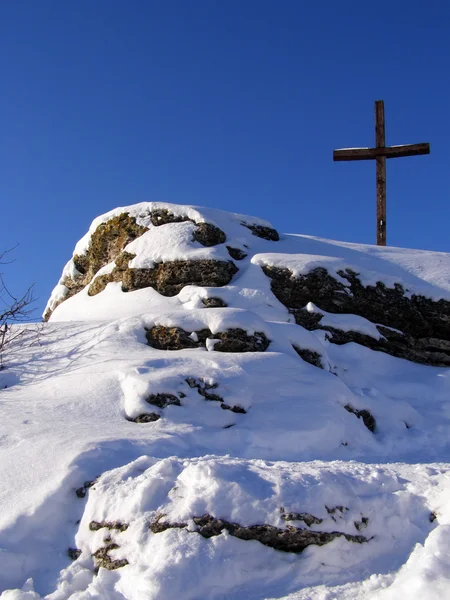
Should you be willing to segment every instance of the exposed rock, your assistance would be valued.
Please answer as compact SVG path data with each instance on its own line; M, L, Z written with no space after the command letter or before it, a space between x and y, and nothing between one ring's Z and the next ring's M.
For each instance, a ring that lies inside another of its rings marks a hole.
M154 226L158 226L170 223L193 222L197 226L193 236L193 240L198 242L207 247L213 246L222 243L226 242L226 235L221 229L214 225L209 223L197 223L192 219L184 215L179 215L177 216L165 209L154 209L150 215L151 221Z
M252 335L248 335L244 330L236 328L238 329L232 329L212 335L212 338L221 340L214 346L214 350L222 352L262 352L266 350L270 343L269 341L263 332L256 332Z
M194 517L193 521L198 527L197 532L205 538L210 538L221 534L225 530L231 535L243 540L256 540L266 546L285 552L301 553L308 545L324 545L339 537L344 537L349 541L360 543L368 542L368 539L360 535L351 535L340 532L317 532L306 529L289 526L283 529L270 525L261 525L243 526L206 514L200 517ZM185 523L178 523L170 524L166 522L161 523L162 514L158 520L150 524L151 532L159 533L172 527L181 528L187 527Z
M223 402L223 398L215 393L211 392L212 389L217 389L219 383L208 384L210 383L204 382L203 378L196 379L192 377L185 378L190 388L194 389L196 388L199 394L207 400L214 401Z
M160 415L156 413L143 413L138 416L134 418L126 417L127 420L131 422L140 423L145 423L154 422L160 419Z
M360 521L354 521L354 525L358 532L359 531L360 531L368 526L369 520L368 518L363 516Z
M279 241L279 236L278 232L274 229L270 227L255 225L248 224L243 222L242 225L246 227L251 230L252 234L260 238L265 239L271 241Z
M91 521L88 528L92 531L97 531L103 528L106 528L110 530L116 530L120 532L123 532L127 530L129 525L120 521L116 521L112 522L104 521L99 522L95 521Z
M193 234L193 240L198 242L207 247L214 246L226 242L226 236L224 232L216 226L209 223L199 223L196 229Z
M298 347L297 345L292 345L297 354L305 361L316 367L323 369L322 358L321 354L315 351Z
M176 522L172 523L165 521L160 521L167 515L161 514L157 514L153 520L149 523L149 528L152 533L160 533L172 528L183 528L187 527L187 523L181 523L183 522L178 523Z
M97 482L96 478L95 480L89 481L84 482L83 486L79 488L76 490L76 494L78 498L83 498L86 496L87 490L93 486Z
M191 221L187 216L181 215L176 216L172 213L165 209L155 209L151 212L150 217L151 221L154 226L158 226L170 223L175 223Z
M193 348L206 347L206 339L218 340L214 347L214 351L229 352L262 352L266 350L270 343L263 332L256 332L252 335L248 335L244 330L236 328L213 334L207 329L200 330L195 332L197 340L193 339L190 334L178 327L171 327L155 326L150 329L146 329L146 336L148 344L156 349L169 350L176 350L188 348Z
M208 260L197 260L193 261L174 261L157 264L153 269L128 269L124 274L122 291L131 291L148 287L152 287L165 296L175 296L187 285L218 287L227 285L238 270L232 261Z
M289 270L264 265L263 270L271 279L271 287L274 294L294 315L297 323L310 330L323 329L329 332L328 336L331 342L339 344L354 342L402 358L416 362L436 366L450 366L450 302L445 300L434 301L419 295L409 295L399 283L390 289L380 281L373 286L363 286L357 274L349 269L338 272L339 276L348 281L348 286L334 278L321 266L304 275L295 278ZM310 300L327 312L342 314L355 314L382 325L377 325L379 332L385 337L379 340L357 332L344 332L335 328L319 325L323 315L309 313L304 308Z
M109 555L110 551L118 549L119 545L115 543L109 543L100 548L95 552L91 555L96 559L96 570L98 571L99 568L104 568L108 570L115 570L119 568L123 567L129 564L127 559L119 559L113 560Z
M111 272L100 275L94 278L89 287L88 292L88 296L94 296L104 290L108 283L115 282L122 282L126 271L128 270L128 263L137 255L123 251L116 259L115 266Z
M73 548L69 548L67 552L68 557L72 560L74 561L78 559L82 552L80 549Z
M120 264L115 266L111 273L98 276L91 284L88 294L92 297L102 291L108 283L122 281L122 291L128 292L143 288L152 287L164 296L172 296L177 295L185 285L193 285L215 287L227 285L238 270L232 261L208 260L180 261L171 261L157 264L152 268L135 269L124 266L124 262L135 257L128 253L123 253L120 258Z
M135 218L126 213L122 213L104 223L100 224L92 235L87 252L82 255L74 255L73 261L78 273L74 278L69 277L65 279L64 284L68 291L66 295L60 302L64 301L76 294L91 282L96 273L103 267L116 259L122 251L126 245L147 231L146 227L138 225ZM53 311L48 310L44 316L44 320L48 320Z
M376 427L376 423L375 419L371 413L367 409L358 410L348 404L344 406L347 411L355 415L363 420L364 424L371 432L375 432Z
M80 274L85 276L89 282L100 268L115 260L117 256L121 253L125 246L148 230L148 229L137 224L135 218L126 213L122 213L104 223L100 224L92 235L88 250L85 255L75 255L73 259L76 268Z
M201 378L197 379L193 377L186 378L186 383L193 389L197 389L198 393L207 400L221 402L221 408L225 410L229 410L235 413L246 414L247 411L243 408L239 406L231 406L225 403L220 395L216 393L210 391L217 389L219 384L215 383L210 384L206 382Z
M247 254L238 248L235 248L230 246L226 246L226 247L231 258L235 260L242 260L247 257Z
M337 505L333 507L331 507L325 506L326 509L328 514L333 515L339 512L343 514L349 511L349 508L342 505Z
M238 270L232 261L201 260L197 261L174 261L157 265L152 269L128 269L129 260L135 256L122 251L126 245L147 231L146 227L138 225L135 218L125 212L99 225L92 235L89 247L85 254L73 256L73 261L78 273L73 277L65 277L64 284L67 292L58 304L68 299L90 284L89 295L94 296L103 290L109 282L122 282L122 291L130 291L152 286L165 296L175 296L185 285L218 286L226 285ZM226 234L214 225L207 223L197 224L192 238L205 246L211 246L226 242ZM150 217L154 226L191 220L186 216L175 216L166 209L152 211ZM111 262L116 262L112 272L93 279L100 269ZM51 310L47 310L43 320L48 320L56 306Z
M220 298L216 297L212 297L210 298L202 298L202 302L206 308L217 308L228 307L227 303Z
M285 521L302 521L309 527L314 524L322 524L323 520L309 513L304 513L288 512L286 513L283 508L280 509L281 515L281 519Z
M156 394L151 394L145 401L152 405L156 406L160 408L164 408L168 406L168 405L172 405L181 406L180 400L175 396L171 394L167 393L160 393Z
M146 329L146 337L149 345L156 349L165 350L178 350L188 348L196 348L200 345L192 339L187 332L178 327L166 327L157 325L150 329Z
M319 328L319 323L323 318L323 314L319 313L312 313L304 308L299 309L290 309L290 312L294 315L296 323L301 326L308 330L314 330Z
M232 407L224 403L222 403L221 408L225 410L229 410L232 412L240 414L246 414L247 412L245 409L239 406L232 406Z

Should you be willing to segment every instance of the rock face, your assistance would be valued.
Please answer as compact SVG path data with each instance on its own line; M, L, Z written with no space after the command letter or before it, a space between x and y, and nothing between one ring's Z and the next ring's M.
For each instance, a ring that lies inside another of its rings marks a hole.
M125 212L99 225L92 235L89 247L85 254L80 255L74 254L73 261L77 275L65 277L64 282L67 292L62 301L68 299L79 292L90 283L97 272L120 255L125 246L146 232L147 228L137 224L135 219ZM54 309L47 310L44 316L44 320L48 320ZM127 258L125 255L122 260L122 266Z
M423 296L408 293L399 283L391 289L381 282L366 286L362 285L357 273L350 270L339 271L338 275L348 281L347 286L329 274L326 269L319 267L304 275L295 278L290 270L264 265L263 270L271 279L271 288L276 297L292 312L298 324L310 330L322 329L326 331L331 342L338 344L353 342L415 362L437 366L450 366L450 302L445 300L434 301ZM321 326L322 315L309 313L304 308L312 299L319 308L331 313L359 315L377 324L378 330L383 337L378 340L367 335L352 331L345 332L329 326Z
M128 261L135 257L126 253L122 253L116 262L116 266L111 273L98 276L89 287L88 295L93 296L103 291L108 283L122 281L122 291L128 292L149 287L153 288L163 295L168 297L177 295L186 285L193 285L215 287L227 285L238 270L232 261L201 260L191 261L177 261L161 263L152 268L146 269L138 269L128 268Z

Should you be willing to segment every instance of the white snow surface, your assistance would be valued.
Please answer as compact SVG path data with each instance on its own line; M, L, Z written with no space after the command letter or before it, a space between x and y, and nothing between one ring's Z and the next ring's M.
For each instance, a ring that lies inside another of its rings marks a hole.
M283 234L278 242L260 239L240 223L269 226L259 219L207 209L158 203L144 203L114 210L96 219L73 253L84 253L98 224L127 211L150 230L125 248L137 255L131 266L146 267L167 260L230 259L225 245L242 249L248 256L235 264L240 269L227 287L215 288L188 286L170 299L149 288L124 294L119 283L110 283L102 293L89 298L86 289L57 306L48 324L28 328L5 357L5 369L0 372L0 598L4 600L160 600L185 599L388 600L400 598L427 600L450 598L450 370L414 364L352 343L341 346L330 344L322 332L311 333L296 324L286 308L275 298L260 265L280 266L300 275L320 265L333 273L347 267L357 271L365 283L401 284L411 294L450 299L450 254L368 246ZM365 536L367 542L358 544L342 536L321 547L311 545L299 554L279 551L257 542L238 539L226 531L208 539L201 536L193 519L206 514L245 526L268 525ZM267 352L223 353L207 348L172 351L155 350L146 344L145 329L156 324L181 327L195 338L195 332L208 327L213 333L232 328L265 333L270 342ZM152 226L148 214L157 207L196 221L214 223L226 233L227 242L207 249L192 240L193 221ZM375 324L356 315L330 315L316 306L312 297L307 310L324 313L323 324L380 338ZM112 542L118 546L108 552L112 560L126 559L128 564L114 570L95 569L94 552ZM245 414L222 409L219 401L207 400L186 382L189 377L210 385L227 406L245 409ZM180 398L180 404L158 408L145 401L151 395L163 393ZM305 363L292 345L320 353L324 370ZM374 434L346 406L369 410L377 420ZM64 279L75 270L70 260L48 304L52 308L64 294ZM283 521L283 512L310 513L322 522ZM127 530L90 529L91 521L127 524ZM148 525L156 518L179 526L152 534ZM201 299L216 296L227 302L228 308L205 308ZM156 422L138 423L128 421L147 411L161 415ZM68 547L82 551L76 560L68 559ZM82 499L74 491L93 481Z

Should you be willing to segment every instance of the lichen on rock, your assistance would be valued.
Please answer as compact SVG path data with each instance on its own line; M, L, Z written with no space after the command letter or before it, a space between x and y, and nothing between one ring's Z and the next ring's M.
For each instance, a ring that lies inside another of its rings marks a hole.
M89 295L93 296L99 293L111 282L122 281L122 291L129 292L150 287L156 290L162 295L170 297L178 294L186 285L194 285L212 287L220 287L228 284L238 269L232 261L212 260L208 259L187 261L171 261L156 264L153 268L129 268L128 263L134 255L124 252L119 258L119 264L116 265L111 273L101 275L94 279L89 289Z
M124 212L100 224L93 233L87 251L83 254L74 254L73 263L77 272L73 277L66 277L63 282L68 292L62 297L57 304L65 301L79 292L90 283L99 270L116 259L128 244L145 233L149 229L136 223L136 218ZM44 316L45 321L49 319L56 305L51 310L47 310Z

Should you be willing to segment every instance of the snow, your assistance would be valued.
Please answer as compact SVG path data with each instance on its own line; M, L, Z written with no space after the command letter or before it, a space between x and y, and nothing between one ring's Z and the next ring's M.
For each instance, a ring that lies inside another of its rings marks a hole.
M321 326L327 326L347 332L351 331L360 333L371 337L378 340L382 338L382 336L379 332L374 324L368 320L358 315L348 314L337 314L329 313L318 308L311 302L309 302L306 307L307 311L311 313L322 314L323 316L320 322Z
M354 344L332 345L323 333L301 328L273 294L261 264L287 268L299 276L320 265L332 273L351 267L366 282L401 283L410 294L421 293L433 299L450 298L450 254L367 246L285 234L276 242L260 239L240 223L270 225L259 219L207 209L155 203L143 203L114 210L97 218L74 252L84 252L97 225L127 210L150 230L125 248L136 255L132 267L148 267L159 261L208 258L230 260L224 243L207 249L192 240L193 222L152 226L148 214L157 208L220 227L227 235L227 245L243 249L249 257L235 263L240 270L224 288L189 286L170 299L149 288L124 294L119 283L111 283L97 296L89 297L86 289L60 304L38 334L32 328L12 347L0 376L0 599L5 600L172 600L237 599L341 600L440 599L450 596L450 369L423 366ZM323 546L310 546L298 555L234 537L227 531L205 540L192 519L206 514L246 526L262 524L366 536L362 545L340 537ZM165 351L147 346L144 329L157 325L182 327L195 341L197 331L208 327L213 333L233 328L265 333L270 342L267 352L227 353L215 351L212 339L205 348ZM324 314L321 323L345 331L355 331L380 339L376 324L356 315L333 315L316 306L312 297L306 309ZM95 574L92 554L107 543L108 536L120 547L110 550L110 559L127 559L129 564L112 571L102 568ZM244 408L245 414L223 409L219 400L207 400L185 381L190 378L210 387L226 406ZM302 521L283 522L281 511L313 514L323 522L307 527ZM180 404L158 408L147 403L148 396L169 393L180 399ZM292 346L320 353L324 370L302 361ZM369 410L377 421L374 434L347 407ZM187 524L152 534L148 524L159 515L168 522ZM91 521L125 522L127 530L89 529ZM205 309L201 299L220 297L229 307ZM138 424L129 420L149 411L160 416L158 421ZM65 289L60 282L49 303L53 307ZM81 556L72 562L67 555L68 547L81 549ZM61 280L74 269L73 261L68 261ZM84 499L76 496L80 487L86 491Z

